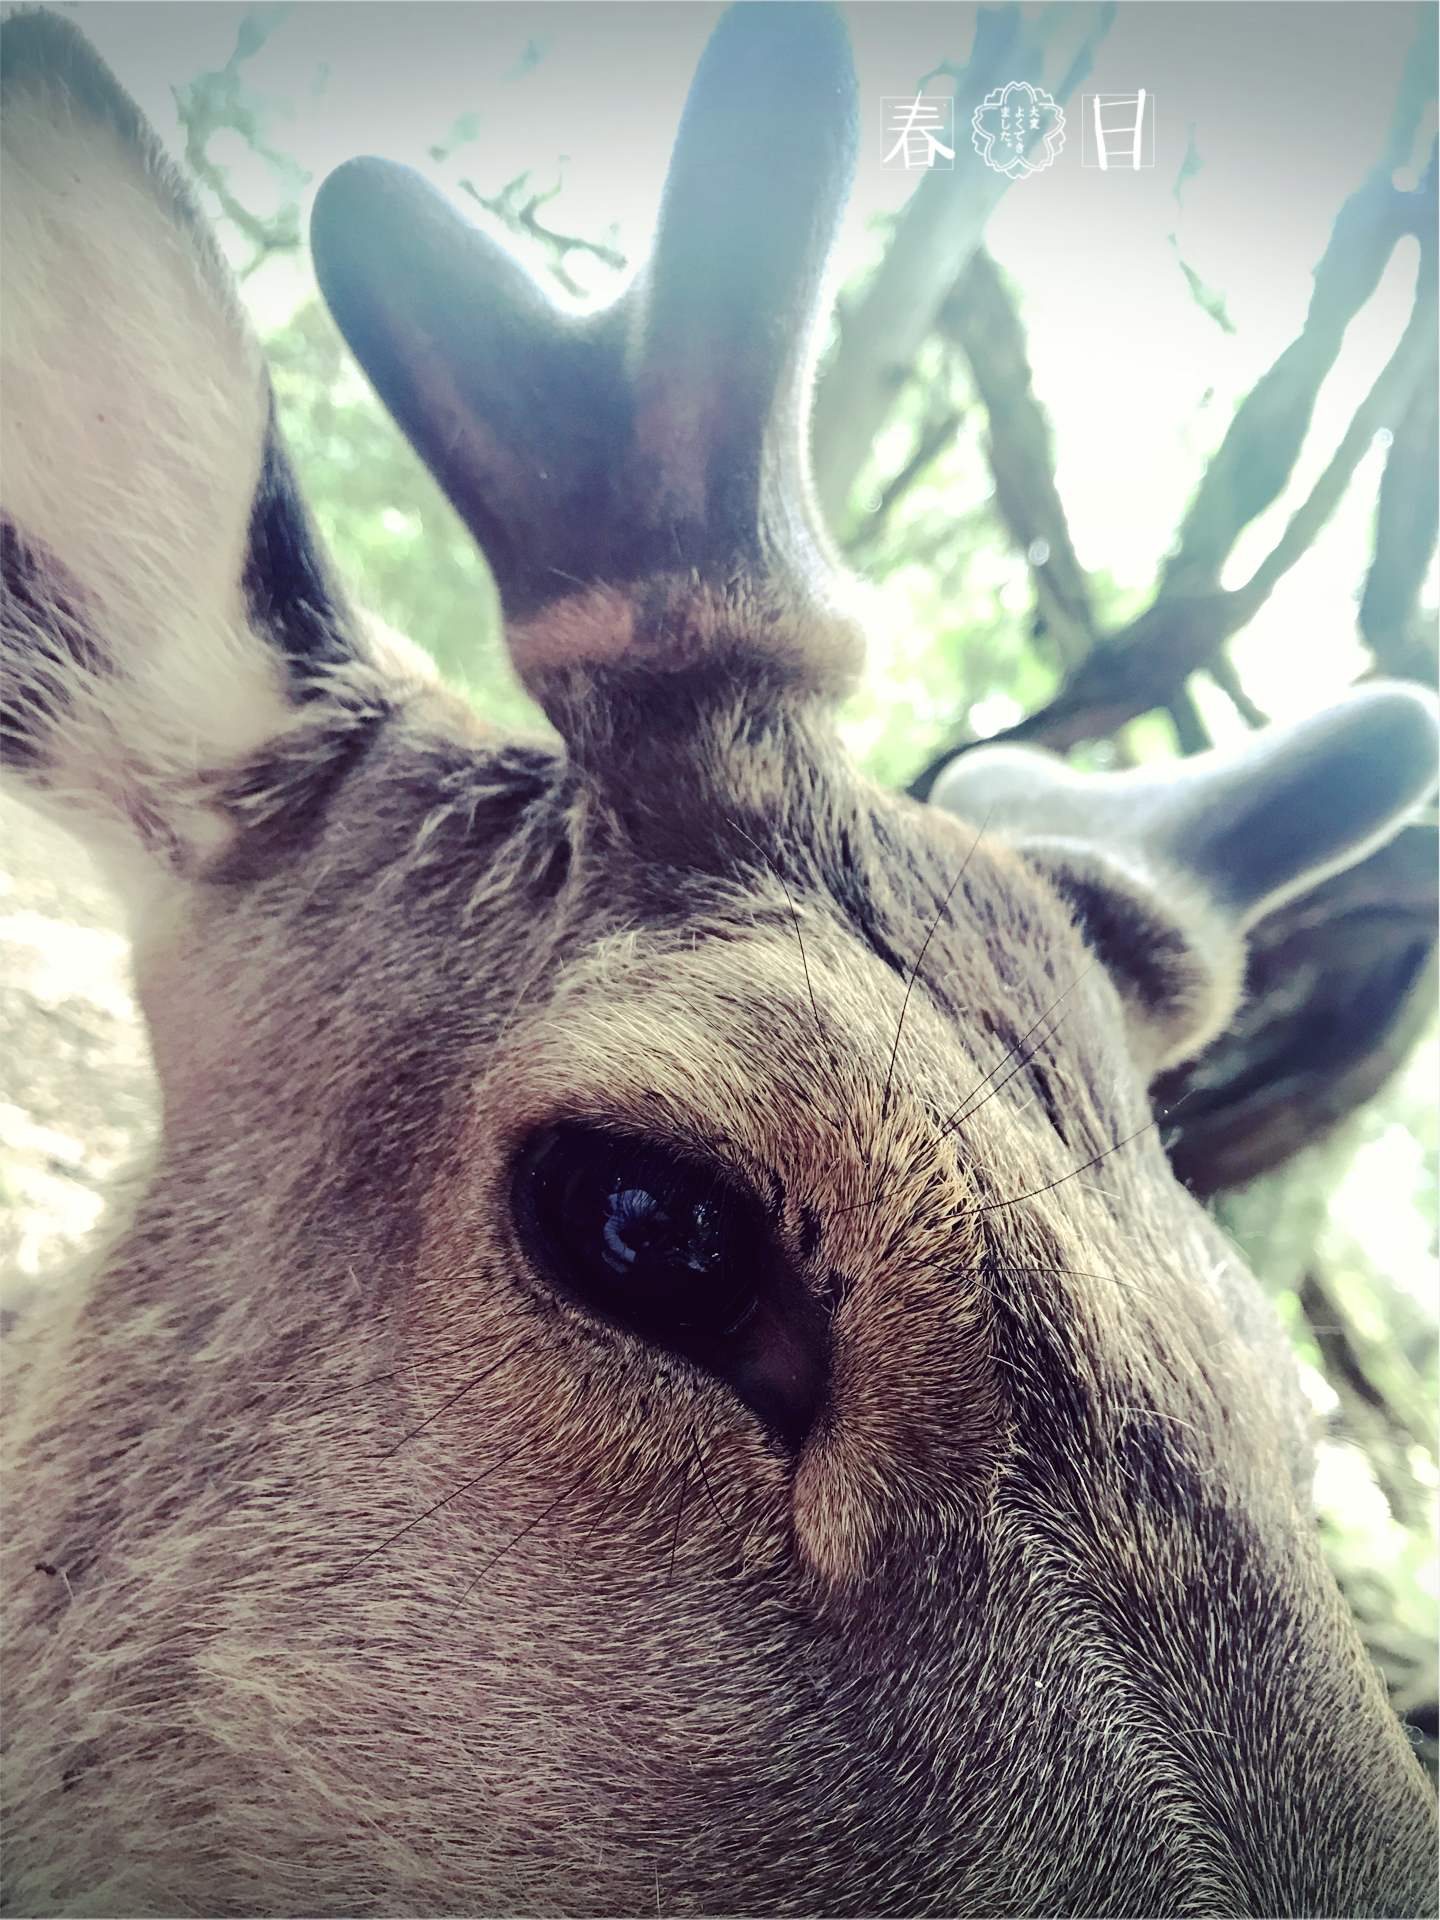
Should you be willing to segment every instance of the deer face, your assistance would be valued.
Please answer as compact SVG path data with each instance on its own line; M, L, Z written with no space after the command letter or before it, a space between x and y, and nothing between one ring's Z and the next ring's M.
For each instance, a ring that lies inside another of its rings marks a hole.
M325 291L369 373L495 558L514 656L560 744L497 737L350 608L309 532L271 416L264 376L197 215L133 109L68 25L34 14L5 28L7 739L35 794L88 834L134 902L137 975L164 1087L164 1133L135 1215L21 1355L13 1404L7 1686L10 1899L24 1911L473 1911L1418 1912L1432 1891L1430 1798L1314 1544L1302 1408L1282 1337L1248 1274L1165 1168L1144 1085L1229 1016L1247 918L1382 837L1431 776L1434 722L1421 698L1390 689L1174 782L1080 789L1041 759L975 756L932 809L881 794L846 761L829 717L858 660L808 505L802 435L810 332L854 118L844 37L826 9L771 7L727 15L695 80L651 266L617 310L572 324L403 170L355 162L321 195L315 245ZM763 231L734 121L783 104L795 142Z

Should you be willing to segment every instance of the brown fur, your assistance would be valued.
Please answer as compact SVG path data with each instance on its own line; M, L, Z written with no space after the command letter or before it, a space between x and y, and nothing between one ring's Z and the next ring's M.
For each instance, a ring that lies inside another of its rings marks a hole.
M565 746L497 740L333 599L305 642L279 588L233 632L230 586L185 602L197 642L220 630L236 698L285 716L259 748L204 740L186 769L177 722L114 691L133 667L99 580L53 582L61 638L87 618L87 646L47 646L43 557L16 659L39 650L63 697L17 707L39 793L96 819L136 905L136 971L165 1095L164 1129L144 1193L24 1350L10 1391L6 1547L6 1882L9 1911L42 1914L748 1913L1403 1914L1432 1899L1431 1797L1319 1554L1308 1505L1306 1416L1280 1331L1250 1278L1167 1170L1131 1052L1124 1000L1053 884L999 839L874 789L845 760L827 708L852 659L849 631L762 580L605 589L613 624L565 602L518 642ZM771 1252L827 1326L824 1401L799 1442L778 1439L718 1377L572 1302L529 1257L509 1197L519 1149L563 1121L657 1142L749 1195ZM67 29L31 26L25 59L81 58ZM20 525L29 550L68 568L62 524ZM148 555L186 592L188 554Z

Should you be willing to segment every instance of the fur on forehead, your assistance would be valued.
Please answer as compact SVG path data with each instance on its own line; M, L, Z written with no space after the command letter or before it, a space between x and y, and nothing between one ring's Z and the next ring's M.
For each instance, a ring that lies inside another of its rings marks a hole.
M784 903L797 888L827 894L858 927L870 930L892 923L896 935L929 925L967 861L965 899L987 898L986 923L1022 935L1043 919L1067 943L1072 918L1052 887L1002 841L978 838L973 826L884 791L858 770L838 734L829 702L782 670L760 670L723 626L701 636L694 657L658 670L640 665L565 667L549 679L549 704L568 744L571 845L582 871L588 854L605 861L612 895L628 853L634 883L651 907L682 878L741 879ZM882 956L897 973L907 971L917 955L885 946Z

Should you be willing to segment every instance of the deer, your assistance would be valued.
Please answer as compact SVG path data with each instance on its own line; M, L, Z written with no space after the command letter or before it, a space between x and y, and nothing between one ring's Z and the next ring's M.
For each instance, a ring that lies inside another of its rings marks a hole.
M403 165L357 158L321 186L311 232L318 282L362 369L475 534L499 583L509 655L555 732L508 738L442 685L420 652L355 605L324 553L285 450L263 358L193 188L74 25L36 10L3 26L5 751L31 799L82 837L125 900L164 1109L145 1173L78 1270L11 1342L4 1591L5 1903L14 1914L1410 1915L1434 1912L1435 1804L1316 1543L1312 1419L1278 1318L1234 1249L1169 1171L1146 1087L1231 1019L1256 917L1386 840L1434 781L1435 703L1396 683L1182 766L1083 777L1034 749L965 753L924 805L868 781L836 731L864 638L811 494L805 426L828 263L853 164L859 106L842 17L826 6L772 4L726 12L694 76L647 265L608 311L562 315L507 252Z

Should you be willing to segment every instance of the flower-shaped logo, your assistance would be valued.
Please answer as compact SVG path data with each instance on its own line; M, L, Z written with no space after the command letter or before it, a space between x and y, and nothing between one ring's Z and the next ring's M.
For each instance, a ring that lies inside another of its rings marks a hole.
M987 165L1017 181L1050 166L1064 146L1064 114L1048 93L1025 82L1013 82L992 91L972 115L973 146Z

